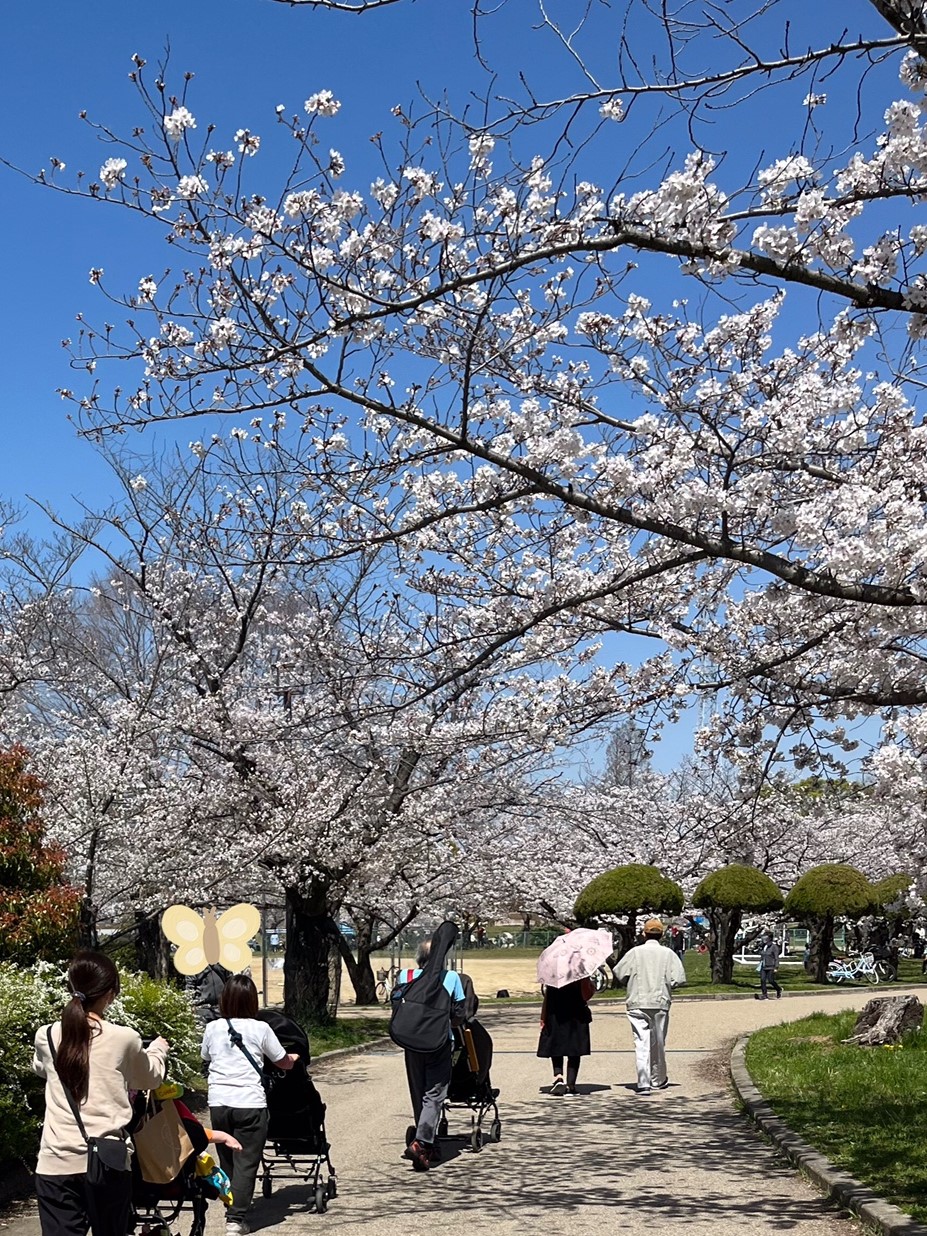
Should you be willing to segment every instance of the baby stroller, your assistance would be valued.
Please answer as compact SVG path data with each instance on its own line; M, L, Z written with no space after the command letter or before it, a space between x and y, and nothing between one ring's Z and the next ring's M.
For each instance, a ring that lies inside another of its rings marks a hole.
M132 1156L132 1205L130 1215L130 1232L154 1232L161 1236L167 1236L183 1212L189 1212L192 1218L189 1236L204 1236L209 1201L221 1196L211 1176L198 1173L197 1160L210 1146L202 1125L196 1120L183 1118L182 1123L194 1150L180 1166L177 1175L169 1182L153 1183L143 1178L138 1156ZM151 1098L147 1093L141 1092L136 1101L133 1126L142 1121Z
M502 1124L497 1103L499 1090L492 1087L490 1076L493 1048L492 1038L484 1026L474 1018L454 1032L454 1057L450 1082L443 1115L438 1128L438 1137L448 1136L448 1112L454 1108L467 1108L471 1113L470 1145L474 1152L479 1152L484 1144L501 1140ZM489 1112L492 1117L484 1131L483 1123Z
M285 1050L299 1055L299 1060L290 1071L282 1073L265 1063L265 1077L267 1081L269 1123L267 1140L262 1158L262 1195L266 1198L272 1195L275 1179L299 1180L309 1185L316 1213L325 1213L329 1201L337 1196L336 1173L329 1156L330 1145L327 1140L325 1126L326 1109L309 1075L310 1049L307 1035L298 1024L277 1010L268 1009L260 1011L259 1018L271 1026ZM327 1179L322 1182L323 1168L327 1171Z

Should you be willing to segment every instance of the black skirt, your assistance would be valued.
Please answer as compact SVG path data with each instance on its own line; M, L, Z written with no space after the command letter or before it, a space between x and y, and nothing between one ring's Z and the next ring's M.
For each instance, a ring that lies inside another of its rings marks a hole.
M577 982L560 989L548 988L546 995L546 1008L545 1025L541 1032L537 1052L538 1057L548 1059L555 1056L588 1056L591 1052L589 1025L593 1016L581 993L581 984Z

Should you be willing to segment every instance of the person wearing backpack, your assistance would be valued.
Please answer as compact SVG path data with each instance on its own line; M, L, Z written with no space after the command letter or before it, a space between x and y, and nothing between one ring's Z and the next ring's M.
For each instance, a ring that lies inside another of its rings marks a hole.
M226 982L219 1000L220 1018L207 1024L200 1053L208 1066L208 1101L213 1128L230 1135L242 1145L234 1155L228 1144L217 1145L221 1168L231 1179L233 1202L226 1215L226 1236L241 1236L249 1231L244 1219L252 1200L268 1127L267 1099L263 1079L263 1062L266 1057L277 1069L290 1070L299 1058L297 1054L287 1054L270 1025L258 1019L258 996L254 983L246 974L235 974Z
M459 935L456 924L444 921L429 940L421 943L417 955L417 967L401 973L391 998L393 1008L389 1030L391 1038L404 1050L407 1077L416 1129L414 1137L402 1156L411 1160L415 1171L425 1171L439 1159L435 1139L450 1081L452 1068L453 1027L463 1024L466 1010L464 990L458 973L445 969L446 957Z

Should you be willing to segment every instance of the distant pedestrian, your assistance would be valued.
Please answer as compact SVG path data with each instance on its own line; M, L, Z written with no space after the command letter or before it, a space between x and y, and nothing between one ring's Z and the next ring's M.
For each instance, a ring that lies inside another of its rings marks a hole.
M665 928L658 919L650 919L643 925L644 942L630 949L619 962L615 970L616 980L628 983L627 1013L634 1039L638 1081L637 1094L649 1095L653 1088L662 1089L669 1085L665 1059L665 1048L673 988L686 984L686 976L682 961L673 951L660 943Z
M755 999L768 999L768 987L770 983L775 990L777 999L782 997L782 987L777 983L776 974L780 959L779 948L771 931L766 931L762 937L760 947L760 976L761 992L756 995Z
M583 978L559 988L546 987L541 1016L541 1031L536 1056L552 1060L553 1078L550 1093L555 1096L576 1096L576 1086L581 1058L591 1054L589 1026L593 1016L587 1004L594 994L595 989L591 979ZM564 1058L568 1063L564 1077Z

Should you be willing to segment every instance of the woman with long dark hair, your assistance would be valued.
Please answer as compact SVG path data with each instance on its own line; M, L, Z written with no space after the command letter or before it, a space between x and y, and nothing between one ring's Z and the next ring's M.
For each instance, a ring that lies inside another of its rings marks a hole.
M230 1145L217 1145L220 1164L231 1180L233 1201L226 1214L226 1236L240 1236L248 1231L245 1218L251 1204L268 1128L267 1100L263 1084L263 1064L265 1059L286 1072L299 1058L297 1054L286 1052L270 1025L258 1019L259 1008L257 990L251 978L243 974L235 974L226 982L219 1000L219 1018L207 1024L201 1051L208 1066L208 1100L213 1129L229 1134L241 1144L241 1149L233 1155Z
M105 1021L106 1011L119 992L119 975L111 959L90 951L77 954L68 970L69 999L59 1021L36 1031L33 1070L46 1079L46 1109L35 1179L42 1236L84 1236L89 1228L94 1236L126 1236L130 1216L131 1174L126 1170L110 1170L104 1183L92 1184L88 1179L88 1138L125 1138L132 1111L128 1090L155 1088L164 1080L169 1043L159 1037L145 1050L137 1031Z

